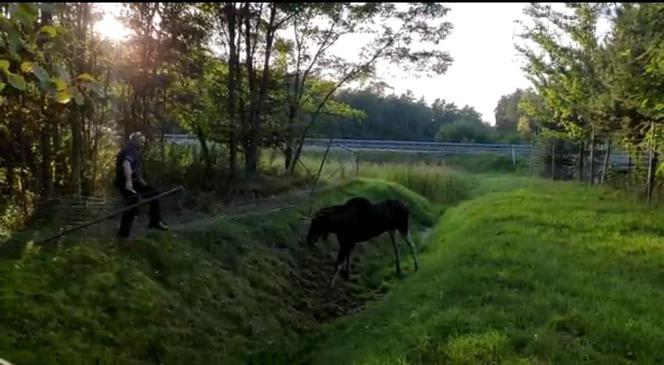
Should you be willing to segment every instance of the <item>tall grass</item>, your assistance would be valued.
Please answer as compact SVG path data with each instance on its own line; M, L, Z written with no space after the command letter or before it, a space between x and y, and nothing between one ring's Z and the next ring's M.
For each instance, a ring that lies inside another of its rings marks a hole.
M355 163L355 158L352 153L335 151L330 153L320 173L320 181L327 182L345 182L357 177L379 179L399 184L423 196L433 203L440 205L452 205L468 198L472 188L473 178L469 175L442 164L431 161L418 161L398 159L394 162L373 160L359 160L359 167ZM296 170L299 174L307 174L314 175L318 174L322 159L322 152L309 152L302 155L301 163ZM264 167L269 168L283 165L283 159L279 156L275 157L271 154L271 158L264 161Z
M360 172L361 176L381 179L400 184L414 191L435 203L446 205L451 205L468 198L472 183L470 177L456 171L451 168L444 166L438 166L421 163L408 164L402 163L397 164L393 163L384 163L380 164L367 164L363 166Z

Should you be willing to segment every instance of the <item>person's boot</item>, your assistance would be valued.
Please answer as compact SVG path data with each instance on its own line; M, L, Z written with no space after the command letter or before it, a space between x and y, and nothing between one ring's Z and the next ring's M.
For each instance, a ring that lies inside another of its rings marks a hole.
M158 229L164 231L168 231L168 227L167 226L162 223L164 222L159 222L155 224L150 224L148 228L154 229Z

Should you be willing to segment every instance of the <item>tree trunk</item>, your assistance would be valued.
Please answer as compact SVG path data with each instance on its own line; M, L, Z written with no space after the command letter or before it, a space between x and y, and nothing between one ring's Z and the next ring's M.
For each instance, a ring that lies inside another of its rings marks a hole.
M285 170L287 173L290 169L290 168L292 161L293 150L290 144L289 144L285 147L284 151L285 165Z
M17 189L15 189L16 182L15 181L15 171L13 167L9 163L7 166L7 191L9 195L10 196L14 195L17 191Z
M51 172L52 159L51 155L50 136L50 132L51 126L48 124L44 124L41 130L40 143L42 159L41 164L42 186L41 192L44 197L48 198L53 195L53 180Z
M601 177L600 180L600 184L603 184L605 179L605 175L608 168L610 158L611 150L611 139L607 137L607 149L604 160Z
M196 130L196 134L201 145L202 157L204 161L205 167L205 175L210 176L212 169L212 162L210 154L205 135L201 126L197 124L195 130Z
M81 175L82 171L81 167L82 161L81 157L82 149L82 135L80 117L79 113L73 113L70 125L72 136L72 164L71 179L73 192L76 197L80 197L82 193Z
M584 162L585 156L584 143L582 140L579 145L578 162L578 178L579 182L582 182L584 178Z
M53 128L53 132L51 136L53 144L53 150L55 151L55 155L53 159L55 164L54 172L55 170L54 179L56 181L66 181L68 178L68 173L66 167L66 157L68 154L66 149L63 145L62 138L62 132L59 126L55 125ZM58 187L57 185L54 188L55 191Z
M259 93L256 107L253 110L255 115L252 117L251 136L251 150L249 154L250 160L246 171L251 175L256 174L260 157L260 145L262 112L267 94L269 76L270 60L273 43L276 29L274 27L277 12L275 4L272 4L269 23L267 29L265 52L261 82L259 86Z
M40 139L40 145L42 158L41 164L42 186L42 195L47 198L51 197L53 194L53 177L51 171L52 160L51 145L51 131L54 129L47 119L45 120L43 126L42 124ZM52 15L48 12L41 12L41 21L42 25L50 25L52 21ZM46 103L45 97L43 98L41 103Z
M229 138L230 162L230 175L231 179L235 179L237 174L237 144L238 144L236 132L237 122L237 107L238 101L237 94L238 88L239 66L238 48L236 44L236 37L238 42L240 38L236 33L236 28L238 25L236 10L234 4L228 4L223 8L226 16L229 41L229 71L227 87L228 87L228 113L230 128Z

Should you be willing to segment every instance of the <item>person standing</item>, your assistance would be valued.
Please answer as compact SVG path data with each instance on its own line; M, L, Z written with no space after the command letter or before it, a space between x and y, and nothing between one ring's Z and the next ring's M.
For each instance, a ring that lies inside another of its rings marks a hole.
M142 168L141 153L145 143L145 136L139 132L135 132L130 135L127 145L117 154L116 161L116 171L114 185L122 193L126 207L136 203L142 198L149 198L158 194L154 188L146 183L142 176ZM123 213L119 230L117 235L124 238L129 237L131 229L134 219L138 212L138 206ZM156 199L151 201L150 206L150 222L148 228L158 229L165 231L169 229L162 222L159 201Z

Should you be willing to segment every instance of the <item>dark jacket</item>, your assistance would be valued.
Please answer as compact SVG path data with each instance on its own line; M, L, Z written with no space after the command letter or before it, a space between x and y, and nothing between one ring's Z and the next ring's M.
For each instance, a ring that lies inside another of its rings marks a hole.
M116 171L114 185L118 188L124 188L125 184L126 184L123 164L125 160L129 161L132 171L132 181L142 180L142 166L140 152L138 147L130 143L129 143L117 154L116 161Z

